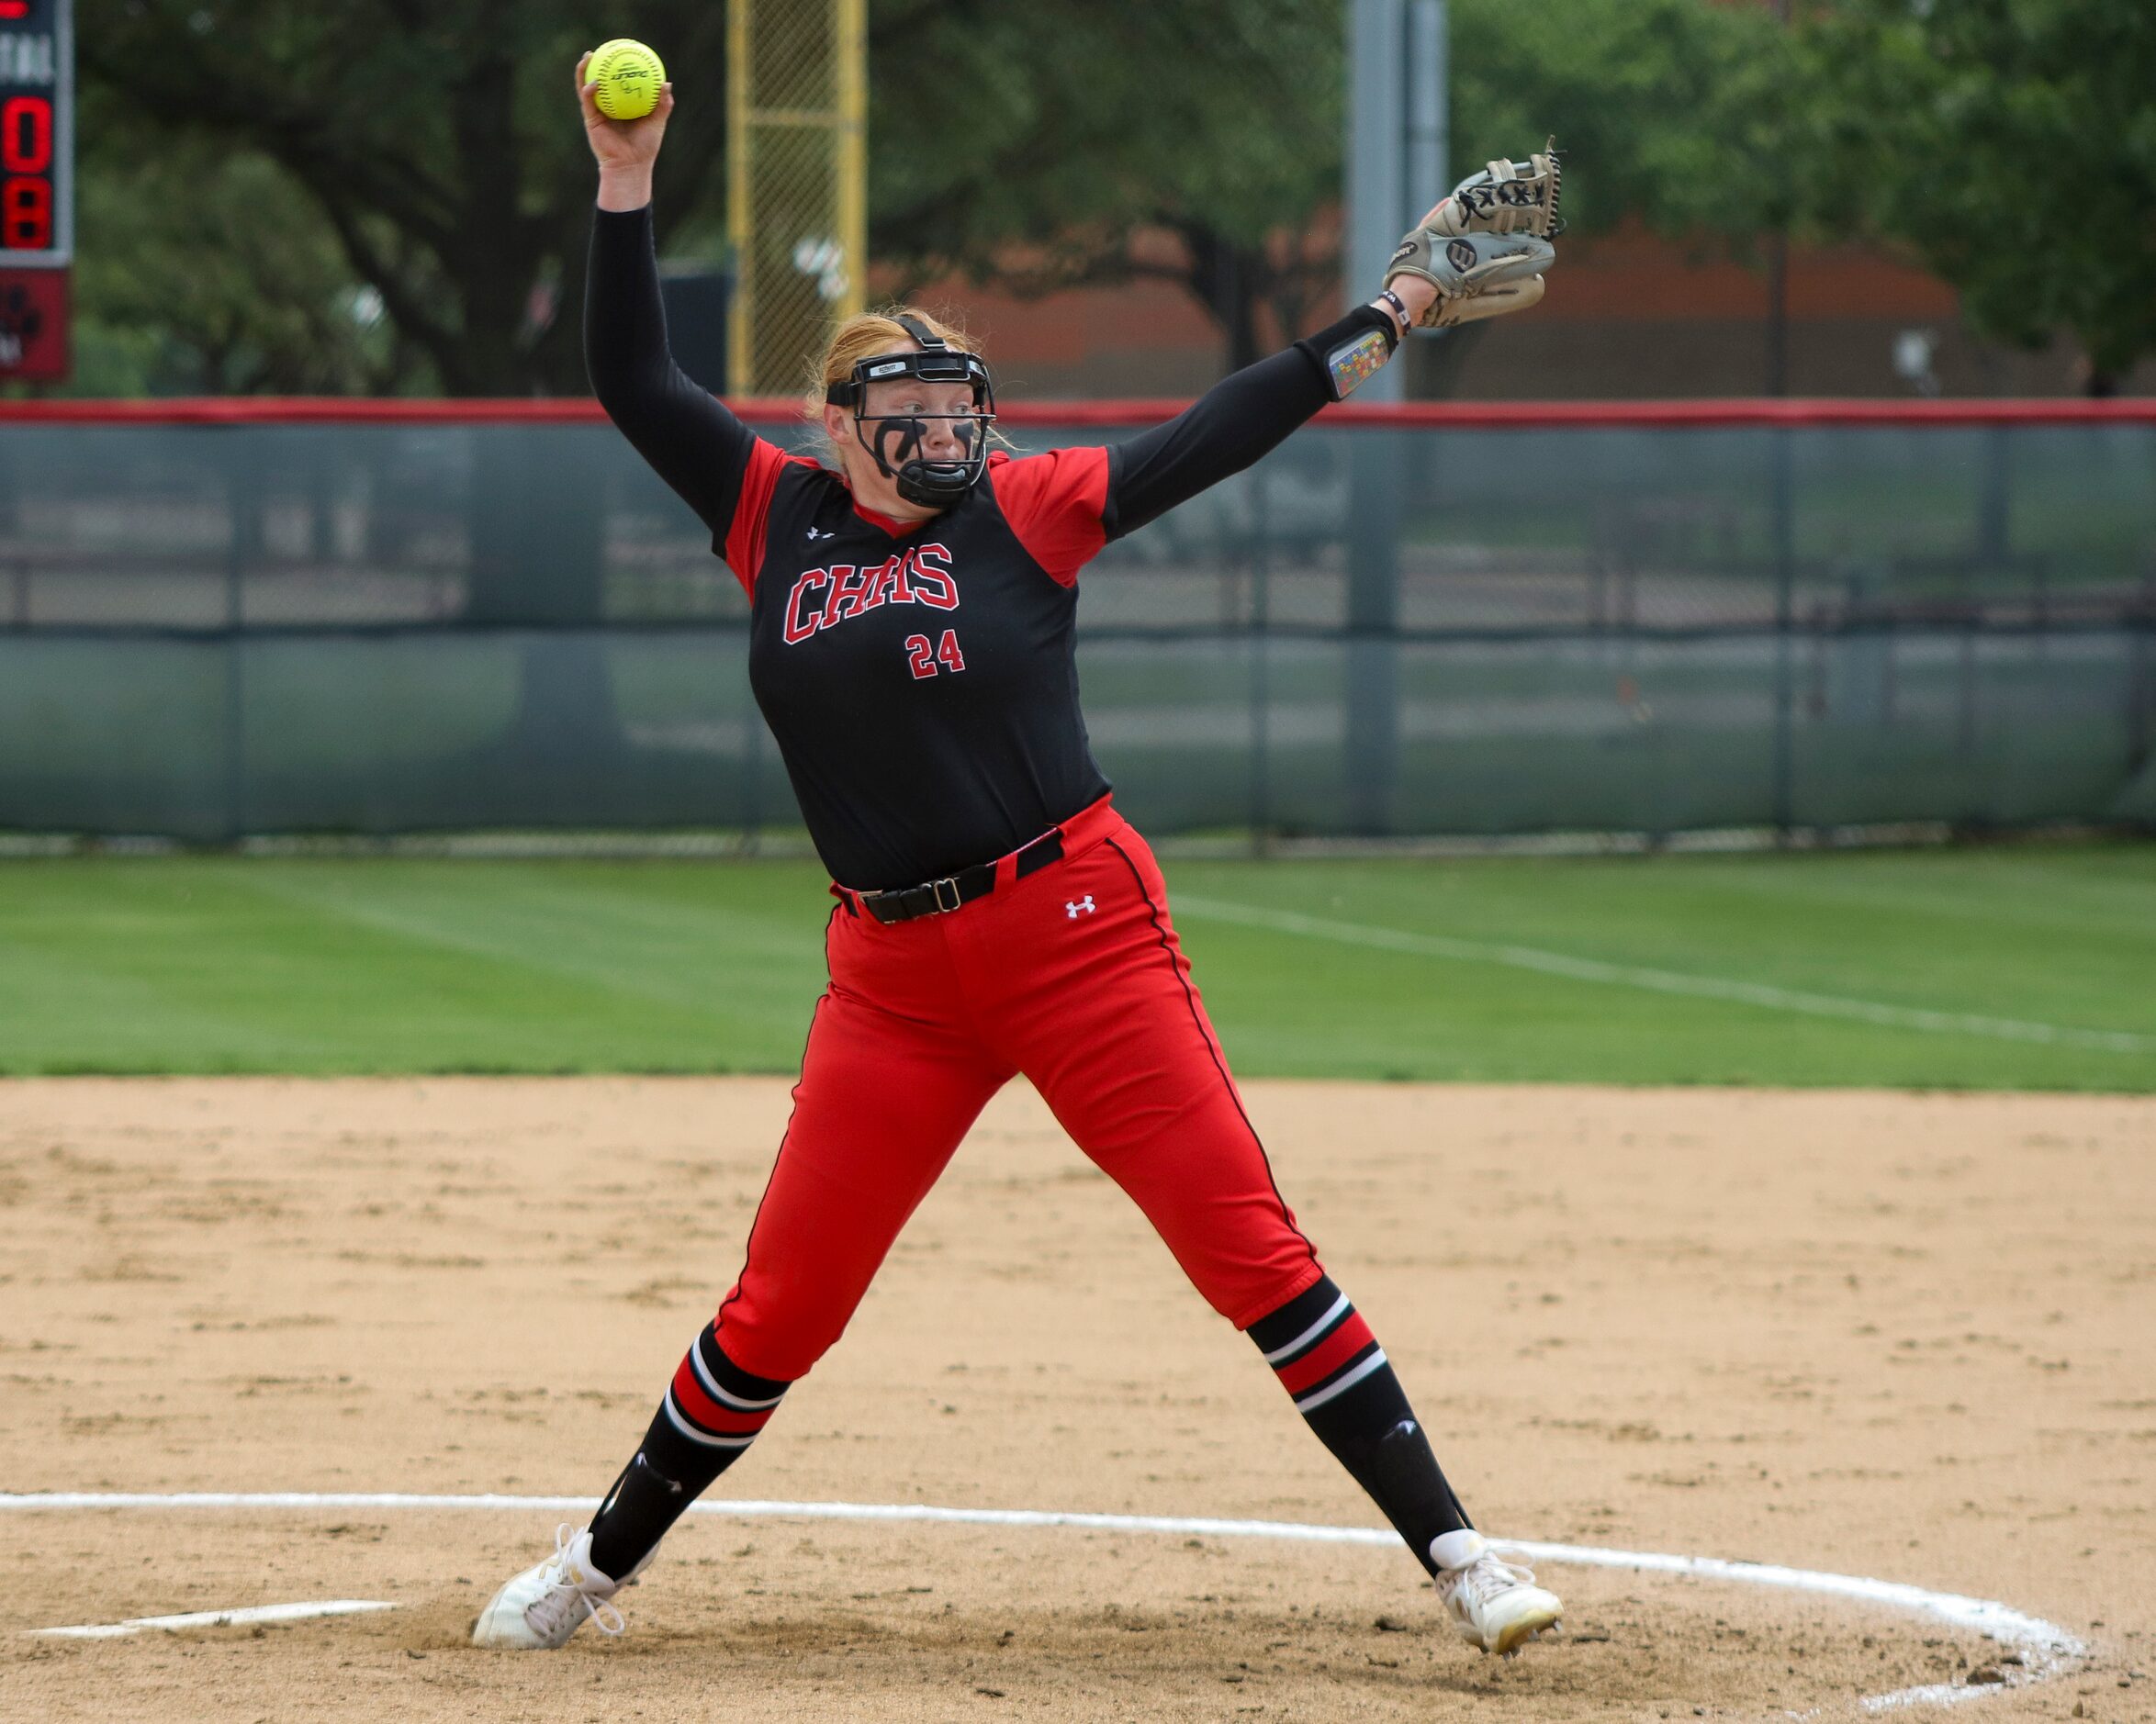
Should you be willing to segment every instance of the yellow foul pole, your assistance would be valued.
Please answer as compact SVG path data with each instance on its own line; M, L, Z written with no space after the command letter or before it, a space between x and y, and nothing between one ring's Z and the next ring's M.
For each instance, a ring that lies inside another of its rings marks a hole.
M867 0L835 0L838 16L836 21L837 110L836 179L837 229L845 258L846 288L836 309L842 318L859 313L866 304L867 235L866 137L867 104Z
M859 311L866 300L867 0L727 0L727 223L736 274L728 328L727 393L738 396L784 392L799 385L803 355L816 353L832 320Z
M727 330L727 393L737 397L749 393L752 364L753 293L752 240L753 218L749 196L750 0L727 0L727 224L735 273Z

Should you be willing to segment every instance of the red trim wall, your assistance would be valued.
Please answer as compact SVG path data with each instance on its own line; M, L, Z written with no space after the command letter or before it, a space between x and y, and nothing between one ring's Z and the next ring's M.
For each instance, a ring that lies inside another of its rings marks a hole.
M2156 423L2156 397L2069 399L1898 400L1855 398L1372 404L1329 406L1320 417L1335 425L1445 429L1698 428L1789 426L1896 427ZM74 399L0 401L0 423L212 425L266 424L575 424L605 422L597 402L582 398L402 398L221 397L102 400ZM1185 400L1155 398L1024 403L1000 407L999 419L1015 426L1137 426L1164 420L1190 404ZM731 403L746 422L770 427L799 422L800 405L789 397L758 397Z

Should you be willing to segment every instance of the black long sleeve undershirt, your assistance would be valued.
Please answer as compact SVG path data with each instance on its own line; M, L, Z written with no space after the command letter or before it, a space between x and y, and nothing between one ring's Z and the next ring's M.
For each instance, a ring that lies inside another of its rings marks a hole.
M1393 343L1394 327L1388 315L1368 306L1357 308L1330 328L1228 376L1175 418L1110 447L1109 500L1104 520L1110 539L1133 532L1216 483L1253 465L1332 399L1324 355L1366 330L1379 330Z
M634 447L722 540L734 513L755 436L724 405L685 375L669 353L649 205L630 212L596 210L589 255L583 335L587 365L596 397Z
M646 461L722 540L732 517L755 437L748 428L679 368L668 352L649 205L629 212L595 211L588 268L584 338L588 368L598 400ZM1130 532L1264 455L1331 399L1324 355L1353 336L1375 328L1392 340L1392 321L1375 308L1361 306L1326 330L1230 375L1176 417L1109 447L1109 488L1102 520L1110 539Z

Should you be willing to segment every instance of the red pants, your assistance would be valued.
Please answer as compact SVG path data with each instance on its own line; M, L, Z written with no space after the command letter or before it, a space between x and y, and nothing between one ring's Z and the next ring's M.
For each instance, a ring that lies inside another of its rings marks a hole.
M1064 856L1017 880L1006 857L996 890L957 910L886 926L844 900L826 928L830 988L817 1002L789 1126L749 1237L746 1264L714 1326L727 1357L752 1374L785 1382L802 1377L839 1337L893 1242L990 1097L1017 1072L1030 1079L1074 1142L1137 1202L1191 1280L1219 1313L1242 1329L1318 1281L1321 1268L1275 1185L1170 924L1163 881L1148 845L1104 798L1063 826Z

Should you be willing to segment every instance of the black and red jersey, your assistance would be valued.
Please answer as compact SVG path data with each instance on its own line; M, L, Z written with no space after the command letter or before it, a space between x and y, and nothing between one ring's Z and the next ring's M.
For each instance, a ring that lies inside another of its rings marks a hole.
M839 476L758 440L724 546L724 558L751 592L750 680L785 761L805 819L837 880L871 890L915 883L1010 851L1108 791L1084 736L1073 651L1077 570L1103 543L1106 453L1098 447L1014 459L994 452L983 482L927 522L901 523L858 506Z
M1236 374L1176 419L1117 444L1019 456L992 453L983 480L958 502L923 523L900 522L858 505L842 476L758 437L678 369L668 355L648 208L596 214L586 305L586 351L596 394L620 429L711 529L714 546L751 597L751 687L778 744L814 844L835 881L867 890L913 885L1010 852L1097 799L1110 788L1087 746L1073 655L1077 574L1104 544L1257 459L1331 397L1322 357L1342 329L1391 328L1382 313L1364 307L1331 330Z

